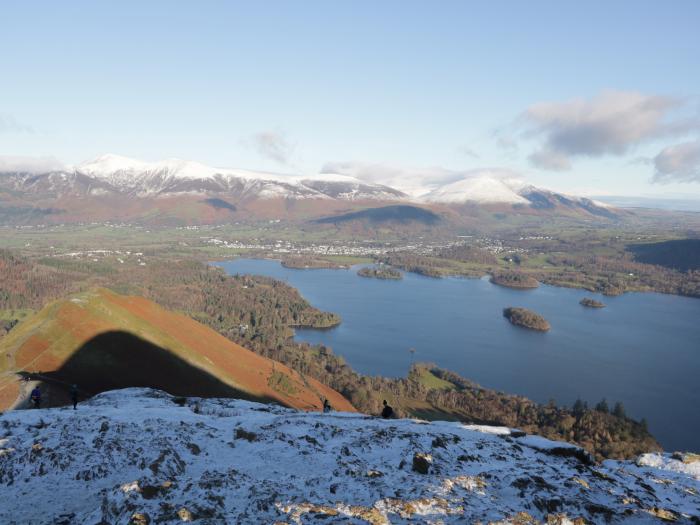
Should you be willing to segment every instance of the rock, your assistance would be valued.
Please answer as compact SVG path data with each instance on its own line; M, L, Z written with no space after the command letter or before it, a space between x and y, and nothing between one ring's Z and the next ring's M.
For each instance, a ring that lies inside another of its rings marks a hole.
M533 501L535 505L539 510L543 511L547 511L548 513L552 513L556 512L561 509L562 505L561 499L557 498L547 498L535 497Z
M181 521L185 522L189 522L192 521L192 513L186 508L184 507L179 510L178 511L177 513Z
M680 452L675 452L672 454L672 458L687 464L698 462L700 462L700 454L693 453L687 452L684 453Z
M415 453L413 457L412 470L421 474L428 474L432 463L432 459L431 455L422 453Z
M244 439L250 442L254 442L258 440L257 434L253 432L249 432L241 428L237 428L235 432L235 439Z
M646 512L664 521L668 521L673 522L677 521L679 517L676 513L668 510L656 507L653 507Z
M129 525L149 525L151 522L150 518L148 514L142 513L135 513L130 517Z
M432 443L432 447L435 448L442 448L446 449L447 447L447 442L443 437L439 436L433 439Z

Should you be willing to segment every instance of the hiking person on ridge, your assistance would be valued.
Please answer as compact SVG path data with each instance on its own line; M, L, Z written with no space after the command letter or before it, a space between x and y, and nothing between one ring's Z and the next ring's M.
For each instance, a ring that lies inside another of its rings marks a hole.
M383 402L383 409L381 413L381 417L385 419L390 419L394 417L394 412L392 407L388 405L387 401L385 399Z
M34 408L40 408L41 400L41 392L38 386L36 386L32 391L30 395L30 399L33 404Z
M326 413L330 412L332 409L332 408L328 400L329 399L324 399L323 406L323 412Z
M78 398L78 388L76 384L72 384L70 391L71 402L72 400L74 410L77 410Z

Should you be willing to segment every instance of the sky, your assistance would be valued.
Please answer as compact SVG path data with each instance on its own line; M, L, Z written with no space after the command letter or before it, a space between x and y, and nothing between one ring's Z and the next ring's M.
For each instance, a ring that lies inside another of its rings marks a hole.
M13 2L0 0L0 164L78 164L108 152L152 161L174 157L220 166L300 174L337 172L406 187L427 182L442 183L487 172L520 177L536 185L576 194L700 198L700 1L651 2L433 1L227 1Z

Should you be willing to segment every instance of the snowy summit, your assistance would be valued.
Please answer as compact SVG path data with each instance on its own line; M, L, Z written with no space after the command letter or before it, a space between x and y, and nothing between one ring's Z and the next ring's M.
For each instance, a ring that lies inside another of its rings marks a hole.
M309 413L232 399L176 398L151 389L129 389L101 394L77 408L13 411L0 416L0 524L154 523L366 523L374 525L396 523L654 523L666 520L695 524L700 507L700 465L658 455L643 456L636 463L611 461L595 465L581 449L503 428L410 420L386 420L350 413Z
M230 168L217 168L196 162L178 159L170 159L154 162L148 162L112 154L108 154L77 166L75 172L107 183L117 189L142 196L178 193L210 193L233 192L264 198L316 198L323 199L334 198L346 200L367 199L391 200L406 197L401 192L385 186L365 182L353 177L330 174L325 174L308 177Z

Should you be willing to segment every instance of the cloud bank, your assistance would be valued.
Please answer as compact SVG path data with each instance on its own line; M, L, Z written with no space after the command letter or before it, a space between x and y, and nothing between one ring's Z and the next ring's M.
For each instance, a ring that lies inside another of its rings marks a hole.
M34 157L12 156L0 156L0 173L26 173L35 174L66 169L65 165L53 157Z
M383 163L372 163L360 161L345 161L341 162L327 162L321 169L321 174L338 174L350 176L372 183L386 185L400 190L414 197L419 197L427 194L442 186L469 178L488 177L503 179L521 179L520 174L511 170L503 168L484 168L468 170L452 170L441 167L430 167L422 168L401 166Z
M0 113L0 133L33 133L34 129L16 120L12 115L5 113Z
M680 182L700 182L700 139L664 148L653 160L655 171L653 182L661 183Z
M525 130L523 136L542 140L540 146L529 158L532 164L543 169L563 171L570 168L573 156L600 157L607 155L621 156L640 143L663 137L681 134L699 128L698 118L680 118L673 112L684 105L683 101L675 98L624 91L604 91L598 96L588 99L578 99L562 102L543 102L530 106L519 119Z
M290 163L294 148L288 141L283 133L272 131L265 131L257 134L252 138L254 142L258 152L263 157L272 160L280 164L287 165Z

